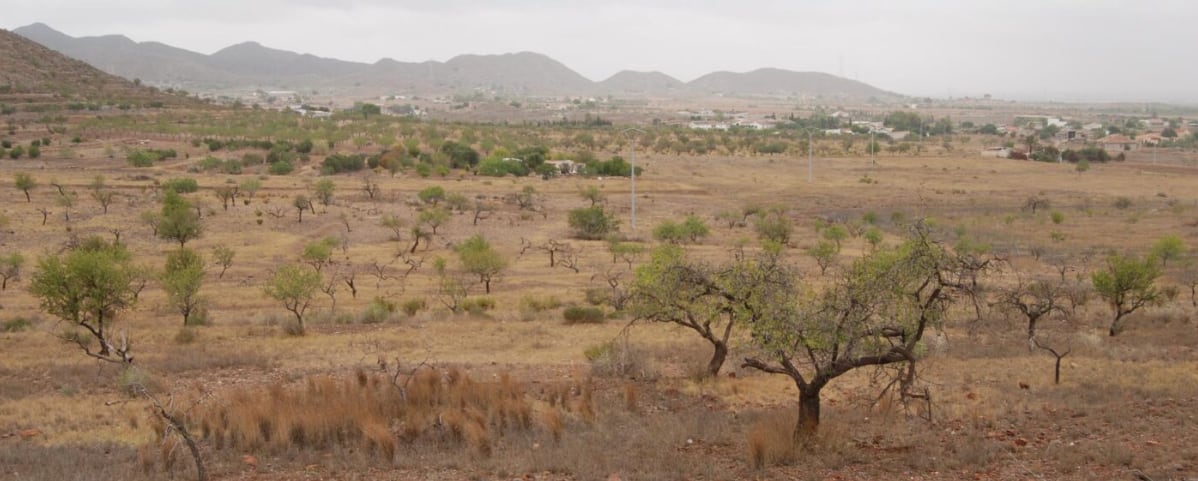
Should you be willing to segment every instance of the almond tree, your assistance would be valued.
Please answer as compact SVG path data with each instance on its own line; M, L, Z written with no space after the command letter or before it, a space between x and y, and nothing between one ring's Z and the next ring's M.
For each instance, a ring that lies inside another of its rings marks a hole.
M17 172L14 176L14 184L16 188L22 191L25 195L27 202L31 202L30 191L36 188L37 184L32 175L25 172Z
M757 353L745 358L743 366L791 378L799 392L799 413L794 432L796 438L817 431L820 419L821 391L835 378L858 368L903 363L912 366L919 358L919 344L926 332L939 325L963 284L965 275L949 251L930 239L924 229L918 227L913 237L899 246L876 251L857 261L840 275L831 286L808 294L801 293L795 276L781 274L778 267L767 267L762 274L745 278L752 287L736 308L746 316ZM907 392L911 378L903 379L903 393Z
M183 316L183 326L192 325L195 321L193 316L202 309L203 300L198 293L203 283L204 260L200 254L190 249L181 248L168 254L164 270L160 280L167 295L168 303Z
M288 264L279 268L268 281L263 290L266 295L282 303L285 309L292 313L297 321L298 333L303 334L304 330L303 317L315 294L322 284L321 275L315 270L299 264Z
M1091 278L1095 291L1108 302L1114 312L1114 318L1109 329L1109 335L1113 337L1120 333L1124 327L1122 323L1123 319L1143 307L1157 305L1165 300L1165 293L1156 286L1156 280L1161 276L1162 272L1157 260L1151 256L1145 259L1141 259L1133 255L1115 255L1108 257L1106 267L1093 273Z
M455 248L463 267L466 271L479 277L479 282L483 284L485 293L489 295L492 281L507 267L508 263L490 244L482 235L474 235Z
M639 319L673 323L694 331L712 345L713 352L704 372L709 376L717 376L729 352L729 340L736 327L752 321L757 313L752 309L745 309L747 302L759 308L758 302L788 289L794 278L793 272L781 264L775 251L758 259L750 259L739 251L734 262L719 266L712 266L690 259L681 247L670 243L653 250L649 261L636 269L631 291L631 312Z
M89 238L73 249L62 254L47 255L39 259L36 270L31 279L29 290L40 301L42 310L68 323L86 330L99 349L93 353L89 339L74 336L71 340L79 345L88 356L115 363L132 363L127 340L115 340L109 328L118 313L133 306L136 300L135 280L138 275L127 249L122 244L110 244L99 238Z

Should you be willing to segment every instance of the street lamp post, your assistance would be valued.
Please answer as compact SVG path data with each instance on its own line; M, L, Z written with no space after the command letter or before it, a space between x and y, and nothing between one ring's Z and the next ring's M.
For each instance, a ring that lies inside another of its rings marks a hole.
M630 229L635 232L636 228L636 174L635 151L635 142L629 139L630 154ZM628 132L634 132L642 134L645 133L639 129L633 128L629 128L621 131L621 135L628 139Z

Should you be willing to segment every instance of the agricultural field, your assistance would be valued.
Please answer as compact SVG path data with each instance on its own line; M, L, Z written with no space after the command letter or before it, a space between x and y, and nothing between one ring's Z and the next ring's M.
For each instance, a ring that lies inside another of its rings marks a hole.
M190 479L197 476L184 427L212 479L1137 479L1198 478L1198 328L1193 290L1198 277L1198 155L1179 149L1088 166L978 157L994 139L929 140L868 155L867 140L816 139L809 167L805 134L698 134L665 127L637 135L606 125L509 126L343 117L320 122L245 109L64 117L9 127L14 145L39 144L39 156L0 159L0 258L5 275L0 308L0 479ZM60 304L53 263L81 252L97 256L127 276L120 299L97 308ZM476 175L518 153L601 165L599 175ZM808 381L843 367L821 387L816 428L807 410L800 421L800 390L784 365L797 365ZM1149 277L1142 289L1120 290L1125 315L1117 323L1103 272ZM822 325L848 299L869 304L856 324ZM728 355L712 370L714 343L697 333L708 322ZM859 356L852 367L824 359L832 345ZM111 351L101 355L95 316L103 317ZM820 332L783 352L798 326ZM635 147L635 226L627 164ZM885 335L898 318L916 328ZM902 356L870 363L873 352Z

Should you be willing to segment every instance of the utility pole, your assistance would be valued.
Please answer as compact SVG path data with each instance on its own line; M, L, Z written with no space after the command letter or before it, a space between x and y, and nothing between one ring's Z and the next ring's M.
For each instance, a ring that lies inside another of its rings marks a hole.
M871 153L871 162L874 166L877 164L876 157L877 150L876 137L876 130L871 127L871 139L869 148Z
M630 228L634 233L636 229L636 173L635 150L635 142L629 139L630 153L630 181ZM629 132L634 132L642 134L645 132L635 128L628 128L620 132L627 140Z

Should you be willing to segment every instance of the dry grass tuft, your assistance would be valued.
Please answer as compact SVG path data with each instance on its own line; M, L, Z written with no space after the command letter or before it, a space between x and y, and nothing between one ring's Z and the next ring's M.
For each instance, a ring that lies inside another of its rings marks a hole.
M276 384L266 388L239 390L207 405L190 420L202 436L218 449L279 454L291 449L322 450L349 445L389 462L394 460L401 443L430 442L467 447L482 457L490 456L494 439L508 432L526 432L532 429L532 407L523 385L506 376L493 383L478 383L455 368L445 371L426 369L392 383L390 378L360 370L348 377L314 376L292 384Z
M623 397L624 399L625 408L630 412L636 413L639 409L639 393L637 387L634 383L629 382L624 385Z
M750 427L747 436L749 450L750 464L756 469L762 469L770 465L792 463L796 457L797 448L793 435L794 416L787 415L782 413L773 413L765 416Z
M563 429L563 421L561 411L555 407L551 406L543 412L542 420L545 428L550 434L555 442L560 442Z

